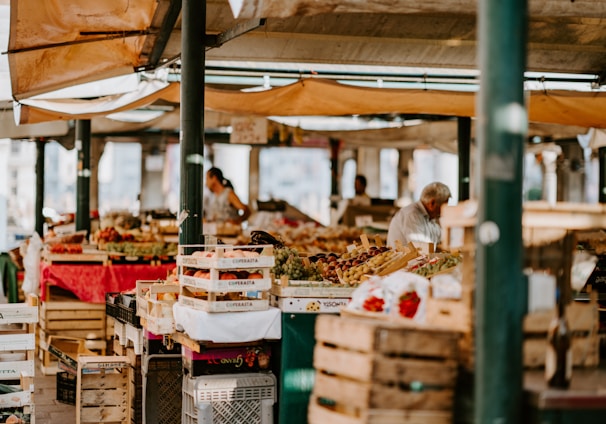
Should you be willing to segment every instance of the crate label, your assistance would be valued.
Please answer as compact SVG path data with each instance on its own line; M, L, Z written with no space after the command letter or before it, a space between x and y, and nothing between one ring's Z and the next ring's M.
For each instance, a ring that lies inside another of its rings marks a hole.
M273 305L279 308L284 312L319 313L337 313L349 303L350 298L291 298L277 297L272 295L272 305Z
M218 258L214 257L210 258L204 257L180 256L177 259L177 265L204 268L214 268L221 269L244 268L271 267L275 266L275 257L272 255L260 255L262 256L237 258Z
M0 362L0 380L19 379L22 374L29 376L34 376L35 368L34 360L26 360L22 361L14 361Z
M271 286L271 278L249 279L238 279L216 280L200 278L184 275L180 275L179 280L182 285L190 286L203 289L209 291L252 291L269 290Z
M271 285L271 294L281 297L306 297L329 298L346 298L350 297L355 289L355 287L340 287L335 285L323 286L314 286L309 282L301 282L303 283L307 283L307 285L302 285L282 286L278 284Z
M38 322L38 306L26 306L22 304L8 304L0 306L0 324L30 323L34 323Z
M93 362L95 363L90 363L86 364L84 368L88 370L111 369L118 368L122 368L130 366L130 364L126 362Z
M179 303L184 306L192 307L192 308L209 312L234 312L255 311L266 310L269 306L269 300L252 300L230 301L218 301L210 302L203 299L198 299L182 295L179 298Z

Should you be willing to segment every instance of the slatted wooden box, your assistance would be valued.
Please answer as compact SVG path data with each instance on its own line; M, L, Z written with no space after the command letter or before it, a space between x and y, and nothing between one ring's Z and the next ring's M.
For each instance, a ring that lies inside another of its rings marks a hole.
M83 356L78 358L78 369L76 395L76 424L97 423L130 424L129 397L129 379L128 370L131 366L128 356Z
M310 424L336 423L341 424L371 424L414 423L451 424L454 390L457 374L457 362L459 333L443 330L421 329L383 321L331 315L321 315L317 317L315 334L317 343L314 352L315 381L309 407L308 420Z

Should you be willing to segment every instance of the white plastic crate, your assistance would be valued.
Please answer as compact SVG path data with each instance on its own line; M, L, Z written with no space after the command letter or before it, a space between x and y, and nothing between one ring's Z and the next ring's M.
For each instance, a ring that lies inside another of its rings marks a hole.
M183 393L182 424L273 424L273 406L276 401L276 377L270 373L249 373L247 374L228 374L201 376L195 378L183 377Z

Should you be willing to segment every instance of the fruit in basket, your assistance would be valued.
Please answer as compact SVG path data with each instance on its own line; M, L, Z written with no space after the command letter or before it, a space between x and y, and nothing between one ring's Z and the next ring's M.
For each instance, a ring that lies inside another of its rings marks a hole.
M238 279L238 276L235 274L231 272L224 272L220 273L220 280L227 280Z
M67 243L56 243L49 246L49 253L60 254L80 254L84 251L81 244Z
M410 318L414 317L416 313L420 303L420 298L416 291L409 291L401 295L398 300L398 306L399 314L404 317Z
M364 302L362 306L364 310L372 312L382 312L384 309L385 300L383 299L376 296L369 296Z
M248 279L261 279L263 278L263 274L259 272L250 272L248 276Z
M210 272L202 270L197 270L193 275L193 277L197 278L210 279Z

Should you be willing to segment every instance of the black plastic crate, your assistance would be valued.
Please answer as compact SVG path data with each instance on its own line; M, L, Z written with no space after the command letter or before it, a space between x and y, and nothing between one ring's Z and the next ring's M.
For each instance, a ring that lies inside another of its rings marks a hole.
M140 317L136 315L136 295L128 295L117 292L106 293L106 315L113 317L123 323L127 323L141 329Z
M182 384L183 376L181 355L143 355L142 360L143 388L143 414L144 422L148 424L172 424L181 422L182 394Z
M60 372L56 374L56 397L57 401L71 405L76 405L76 399L77 377L67 372Z

